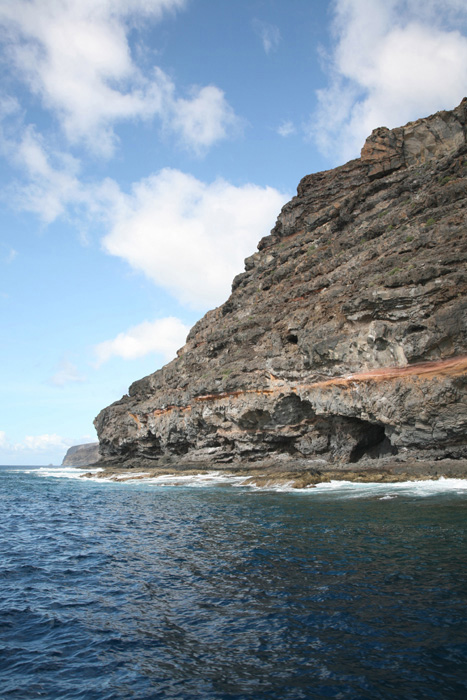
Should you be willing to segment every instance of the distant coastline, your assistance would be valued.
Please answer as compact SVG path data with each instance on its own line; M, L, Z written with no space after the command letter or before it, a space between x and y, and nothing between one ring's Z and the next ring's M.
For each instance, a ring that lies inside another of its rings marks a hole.
M89 443L72 446L67 451L63 459L62 466L72 466L77 467L88 466L98 461L99 457L99 443L95 442L96 443Z

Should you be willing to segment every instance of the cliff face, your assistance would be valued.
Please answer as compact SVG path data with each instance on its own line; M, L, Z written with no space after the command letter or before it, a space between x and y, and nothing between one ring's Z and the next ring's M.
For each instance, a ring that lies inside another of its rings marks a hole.
M289 461L322 459L334 465L389 454L458 458L467 456L467 345L466 302L467 98L454 111L442 112L393 130L376 128L363 147L361 158L329 171L306 176L298 186L297 196L284 206L270 235L260 241L257 252L245 260L245 272L234 278L231 296L225 304L209 313L194 326L176 360L132 385L127 396L102 411L95 421L104 460L136 465L147 459L159 463L199 463L216 465L270 459Z
M96 463L99 459L99 447L98 443L89 443L85 444L73 446L68 449L62 462L62 466L86 467Z

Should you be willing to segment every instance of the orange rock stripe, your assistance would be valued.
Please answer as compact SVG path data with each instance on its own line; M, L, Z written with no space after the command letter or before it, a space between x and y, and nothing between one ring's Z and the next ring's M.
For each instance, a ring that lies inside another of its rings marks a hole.
M454 377L464 375L467 371L467 356L461 356L450 359L419 363L402 367L395 366L375 369L344 376L337 377L308 384L293 385L287 386L283 385L268 389L248 389L195 396L193 400L196 403L205 403L252 394L261 395L271 395L280 393L285 389L296 394L299 389L311 389L335 385L340 386L346 386L354 382L377 381L389 380L414 376L420 376L426 379L430 379L438 377ZM170 405L160 409L156 409L150 413L154 416L160 416L176 410L180 412L192 410L192 404L184 406ZM128 413L136 423L140 428L140 419L134 413Z

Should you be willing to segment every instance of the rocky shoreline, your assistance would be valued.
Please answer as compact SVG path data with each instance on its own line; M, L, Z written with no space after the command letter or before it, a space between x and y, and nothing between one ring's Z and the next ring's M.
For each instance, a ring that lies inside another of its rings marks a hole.
M154 462L149 460L141 460L130 468L126 465L96 463L95 467L101 467L101 471L84 473L83 478L96 478L121 482L151 479L166 476L206 476L216 471L225 476L244 477L243 484L265 488L286 485L292 488L311 488L321 483L333 481L349 481L359 483L392 483L450 478L467 479L467 460L462 459L426 460L383 458L378 460L366 460L354 465L344 464L329 465L318 460L298 460L293 465L289 462L282 464L276 460L265 460L259 463L231 465L227 468L222 465L207 464L161 465L154 466Z

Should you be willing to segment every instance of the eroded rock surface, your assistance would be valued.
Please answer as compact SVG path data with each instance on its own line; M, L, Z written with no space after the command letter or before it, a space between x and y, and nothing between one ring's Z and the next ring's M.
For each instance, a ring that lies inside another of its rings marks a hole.
M299 184L296 197L284 206L270 235L259 242L258 251L245 261L245 272L234 278L231 297L220 307L207 313L193 328L177 358L157 372L134 383L125 397L103 410L95 420L103 461L137 466L143 461L159 464L233 465L273 459L285 463L322 463L341 465L377 457L434 459L467 457L467 348L466 303L467 99L453 111L440 113L393 130L375 129L362 149L362 157L333 170L306 176Z

